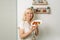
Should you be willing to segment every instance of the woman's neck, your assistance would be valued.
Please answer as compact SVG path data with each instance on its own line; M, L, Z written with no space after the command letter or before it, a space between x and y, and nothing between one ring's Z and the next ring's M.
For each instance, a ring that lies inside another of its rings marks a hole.
M31 24L31 21L29 20L25 20L30 24Z

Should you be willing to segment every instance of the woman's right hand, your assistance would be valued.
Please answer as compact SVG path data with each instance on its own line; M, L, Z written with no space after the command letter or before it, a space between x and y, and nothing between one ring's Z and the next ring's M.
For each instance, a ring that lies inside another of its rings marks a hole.
M31 30L33 31L39 27L36 25L34 26L32 26Z

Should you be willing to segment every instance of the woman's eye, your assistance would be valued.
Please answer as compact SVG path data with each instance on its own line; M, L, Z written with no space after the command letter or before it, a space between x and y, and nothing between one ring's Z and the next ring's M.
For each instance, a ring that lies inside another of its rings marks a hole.
M33 14L32 12L31 14Z
M29 11L28 14L30 14Z
M26 14L34 14L32 13L26 12L28 13Z

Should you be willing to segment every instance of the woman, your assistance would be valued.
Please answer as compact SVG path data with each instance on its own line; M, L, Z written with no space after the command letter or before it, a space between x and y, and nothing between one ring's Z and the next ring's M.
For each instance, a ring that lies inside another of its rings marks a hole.
M33 26L31 26L31 23L33 21L33 17L34 17L34 11L31 8L28 8L25 12L25 14L24 14L24 21L22 21L22 23L20 24L20 26L19 26L19 37L21 40L37 40L34 37L36 36L34 36L35 35L37 36L38 35L38 25L35 25L34 27ZM34 33L35 32L35 33ZM33 36L34 36L34 37ZM34 38L34 39L33 39Z

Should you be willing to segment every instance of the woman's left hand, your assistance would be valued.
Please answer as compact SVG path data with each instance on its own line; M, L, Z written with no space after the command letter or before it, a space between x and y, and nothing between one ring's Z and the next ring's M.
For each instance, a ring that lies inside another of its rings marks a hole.
M36 37L39 33L39 31L38 26L36 26L35 33Z

